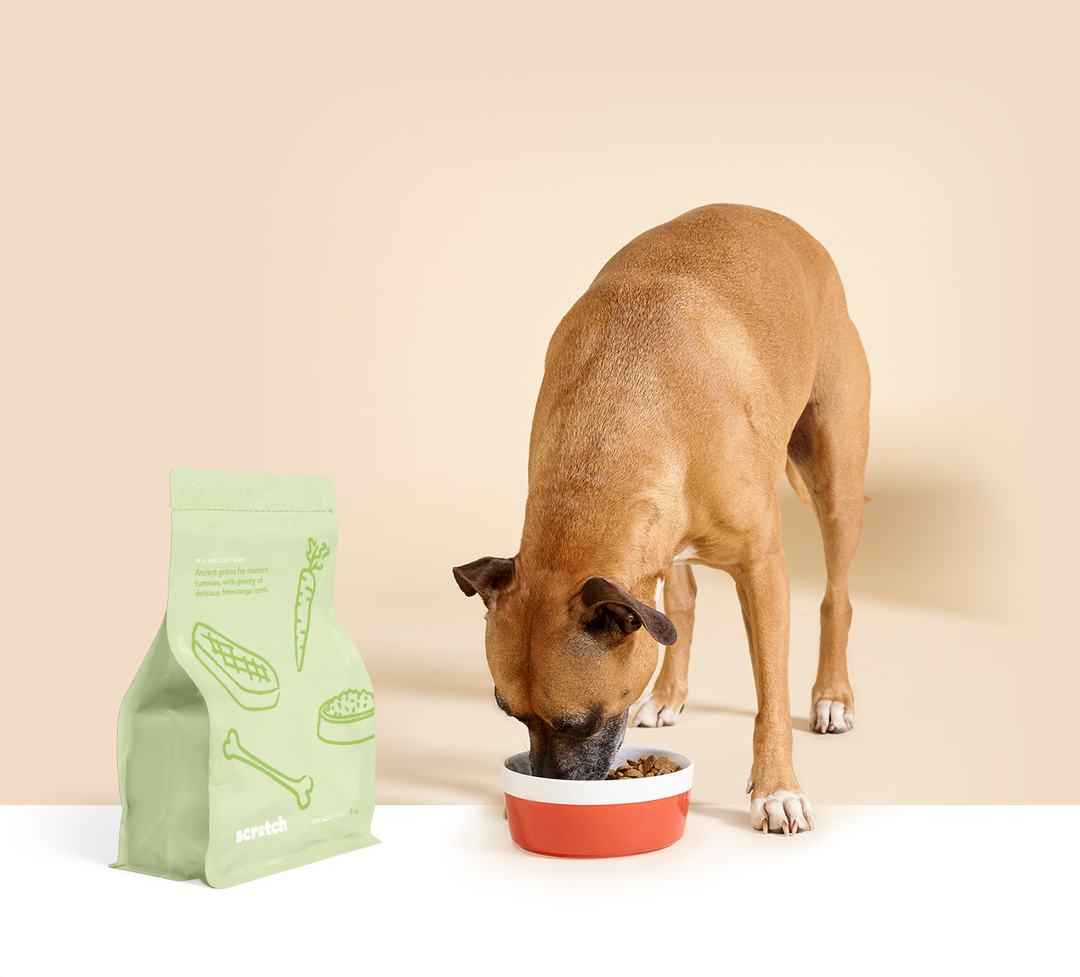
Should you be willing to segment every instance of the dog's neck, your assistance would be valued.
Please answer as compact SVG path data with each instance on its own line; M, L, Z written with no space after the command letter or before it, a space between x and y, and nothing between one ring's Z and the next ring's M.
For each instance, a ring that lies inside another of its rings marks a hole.
M624 471L615 484L594 470L571 469L530 485L518 562L526 573L552 574L577 585L598 575L617 582L651 601L657 580L667 569L678 545L681 527L676 524L681 508L667 487L635 478L636 484L629 484Z

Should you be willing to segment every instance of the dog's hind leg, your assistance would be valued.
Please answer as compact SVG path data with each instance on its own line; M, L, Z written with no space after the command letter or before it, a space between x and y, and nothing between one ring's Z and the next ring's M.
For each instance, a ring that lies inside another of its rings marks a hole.
M677 643L666 648L660 671L653 689L648 698L634 707L629 725L653 727L673 725L684 707L688 693L689 658L693 631L697 588L690 564L672 564L664 580L663 595L664 612L676 628Z
M870 374L858 335L846 317L840 327L832 334L812 396L791 437L787 453L803 479L815 509L823 538L827 575L826 593L822 602L819 665L811 697L810 727L822 733L843 733L854 727L854 697L848 674L847 649L852 612L848 590L848 576L860 540L864 502L864 472L868 446Z

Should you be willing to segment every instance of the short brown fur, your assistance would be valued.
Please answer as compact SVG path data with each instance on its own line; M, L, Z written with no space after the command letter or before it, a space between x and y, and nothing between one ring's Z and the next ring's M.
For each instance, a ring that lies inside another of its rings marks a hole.
M549 347L531 435L528 496L520 551L487 594L487 656L501 704L529 725L535 766L554 776L599 776L603 755L621 740L627 709L640 697L655 669L658 648L645 617L627 603L590 606L581 597L586 582L596 577L621 588L645 609L663 580L665 609L678 637L667 651L652 694L638 716L658 725L673 721L685 703L696 590L690 563L724 569L734 578L747 630L758 700L750 784L753 827L789 833L812 827L812 812L794 773L787 671L789 619L788 575L780 538L779 483L787 466L797 491L814 506L822 531L829 579L822 607L819 668L811 699L811 722L823 732L843 732L852 726L854 700L847 672L846 651L851 612L846 583L861 531L864 469L868 442L869 372L860 339L850 319L840 278L823 246L783 216L746 206L716 205L693 210L632 240L609 261L557 328ZM484 560L457 569L483 577ZM574 723L596 716L593 733Z

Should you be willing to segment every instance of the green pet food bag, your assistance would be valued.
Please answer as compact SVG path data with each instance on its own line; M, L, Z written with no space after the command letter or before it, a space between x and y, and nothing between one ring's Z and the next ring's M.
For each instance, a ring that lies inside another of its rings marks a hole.
M376 843L369 829L374 805L374 695L363 660L332 611L338 532L333 485L328 478L176 469L171 475L172 539L167 608L164 621L121 706L118 729L118 767L123 810L117 867L173 879L201 879L215 887L227 886Z

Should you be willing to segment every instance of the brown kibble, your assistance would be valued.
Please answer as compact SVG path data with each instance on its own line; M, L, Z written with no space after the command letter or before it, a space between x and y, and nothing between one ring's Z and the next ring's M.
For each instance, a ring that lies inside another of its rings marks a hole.
M677 772L680 768L678 764L669 757L660 755L651 754L640 758L628 760L609 772L606 779L611 779L615 780L659 776Z

